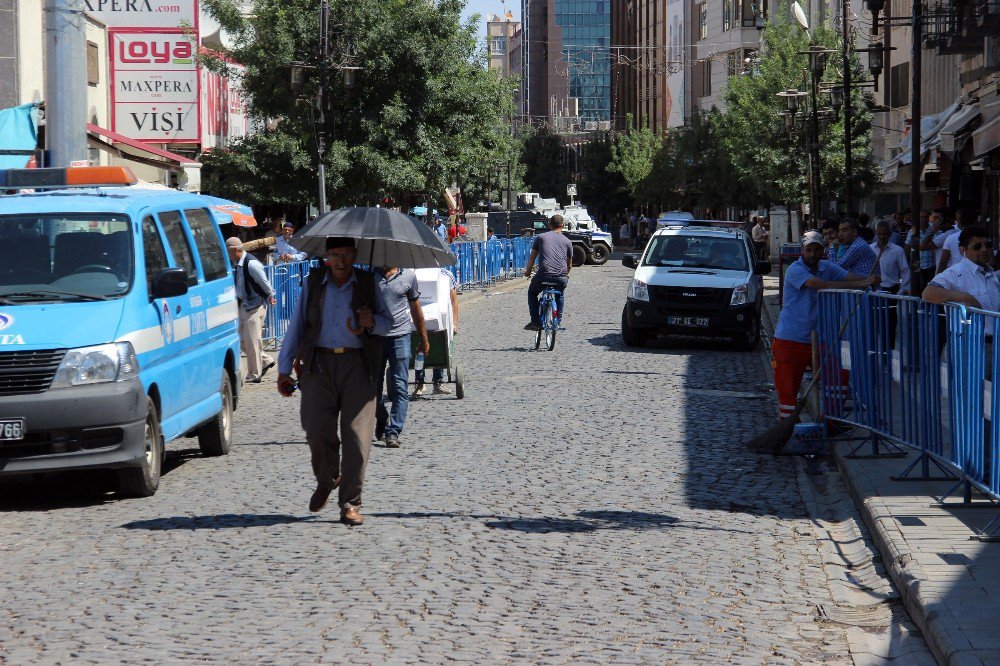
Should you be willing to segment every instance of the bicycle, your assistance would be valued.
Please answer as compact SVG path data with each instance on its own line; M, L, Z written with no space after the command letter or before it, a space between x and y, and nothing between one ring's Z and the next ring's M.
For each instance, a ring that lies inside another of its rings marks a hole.
M558 292L555 287L560 286L554 283L543 283L544 290L539 295L538 301L540 326L536 333L535 348L539 350L544 333L547 350L552 351L555 345L557 331L561 329L560 325L562 313L558 310L557 301Z

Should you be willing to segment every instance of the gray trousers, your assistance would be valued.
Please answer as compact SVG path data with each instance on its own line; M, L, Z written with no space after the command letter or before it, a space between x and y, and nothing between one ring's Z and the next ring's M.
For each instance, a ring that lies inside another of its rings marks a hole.
M299 381L302 396L300 418L310 448L312 465L318 485L332 486L337 476L341 477L338 502L341 507L347 505L360 506L362 488L375 424L376 388L370 380L363 354L359 352L336 354L316 353L315 360Z

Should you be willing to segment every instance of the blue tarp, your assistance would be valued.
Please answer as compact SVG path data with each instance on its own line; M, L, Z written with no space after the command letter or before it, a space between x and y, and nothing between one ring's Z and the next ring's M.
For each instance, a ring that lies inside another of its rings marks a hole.
M34 104L26 104L16 107L0 110L0 151L34 151L37 145L37 109ZM30 152L26 154L0 154L0 169L19 168L24 168L31 157Z

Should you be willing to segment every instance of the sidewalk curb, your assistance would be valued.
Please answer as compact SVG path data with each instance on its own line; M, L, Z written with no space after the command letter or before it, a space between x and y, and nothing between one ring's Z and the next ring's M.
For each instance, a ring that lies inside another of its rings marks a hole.
M982 666L983 661L974 654L967 651L963 652L952 638L940 611L930 607L920 592L921 579L926 580L912 554L889 508L882 499L863 467L855 471L845 458L842 450L848 443L831 441L831 455L852 499L882 558L884 566L899 594L908 615L921 632L935 659L941 664L952 666ZM776 295L769 303L765 296L765 308L774 330L777 323L778 305Z
M831 453L852 497L882 556L885 567L900 594L907 612L923 634L924 638L938 662L949 666L972 665L981 666L984 662L973 652L961 649L952 638L948 623L943 619L951 614L943 614L929 604L920 591L921 581L925 579L918 563L914 561L910 550L891 513L863 468L855 472L845 458L843 449L849 447L847 442L833 442Z

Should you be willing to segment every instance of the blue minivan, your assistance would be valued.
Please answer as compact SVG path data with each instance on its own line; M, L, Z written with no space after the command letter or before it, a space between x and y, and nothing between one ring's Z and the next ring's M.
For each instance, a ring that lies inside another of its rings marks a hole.
M0 171L0 188L36 188L35 193L0 196L0 476L61 470L115 468L122 493L132 496L151 496L158 488L166 443L182 436L197 436L201 452L212 457L227 454L232 442L232 418L241 386L237 304L233 278L221 232L206 202L198 194L120 186L136 182L128 168L101 168Z

